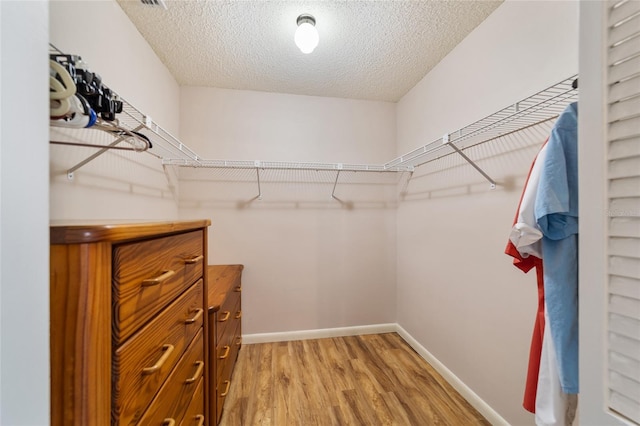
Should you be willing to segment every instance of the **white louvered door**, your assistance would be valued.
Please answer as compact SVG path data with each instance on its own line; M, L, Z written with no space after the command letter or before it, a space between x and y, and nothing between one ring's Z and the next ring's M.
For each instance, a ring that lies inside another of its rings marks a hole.
M635 0L619 1L609 1L607 57L608 103L607 107L608 125L608 229L608 320L607 329L608 404L609 408L636 424L640 424L640 1Z

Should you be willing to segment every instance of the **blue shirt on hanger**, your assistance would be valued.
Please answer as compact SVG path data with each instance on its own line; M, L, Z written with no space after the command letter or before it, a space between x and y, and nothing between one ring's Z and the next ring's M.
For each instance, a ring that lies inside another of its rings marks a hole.
M549 325L556 355L561 385L564 393L573 394L579 392L578 373L578 206L577 103L572 103L562 113L554 126L547 145L547 154L542 167L539 185L536 197L535 218L543 234L542 243L545 301L549 319Z

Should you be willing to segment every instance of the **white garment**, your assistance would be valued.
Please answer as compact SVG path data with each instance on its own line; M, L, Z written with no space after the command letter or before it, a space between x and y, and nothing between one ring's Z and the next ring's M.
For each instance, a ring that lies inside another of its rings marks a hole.
M541 239L543 235L538 226L536 221L534 212L536 196L541 174L541 170L546 156L546 143L539 152L532 167L526 187L523 194L517 218L512 228L509 238L523 258L525 258L531 255L542 259Z
M545 308L545 320L546 324L544 328L543 341L536 398L535 415L535 422L537 426L571 426L575 420L577 405L577 394L565 394L562 390L559 378L557 364L556 353L554 349L550 328L548 324L549 319Z

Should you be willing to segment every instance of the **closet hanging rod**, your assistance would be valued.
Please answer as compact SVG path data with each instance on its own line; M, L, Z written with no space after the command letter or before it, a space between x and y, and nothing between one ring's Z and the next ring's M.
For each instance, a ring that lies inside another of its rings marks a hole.
M106 145L102 145L86 143L75 142L50 140L49 142L50 144L59 145L73 146L93 148L108 149L128 151L142 152L147 151L148 147L142 149L138 149L133 147L126 147Z

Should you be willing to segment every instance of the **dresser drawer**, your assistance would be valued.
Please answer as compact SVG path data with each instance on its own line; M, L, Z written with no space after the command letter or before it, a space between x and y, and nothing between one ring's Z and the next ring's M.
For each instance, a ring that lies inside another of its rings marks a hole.
M242 315L241 306L241 278L244 265L208 265L208 279L209 337L209 387L207 399L209 403L209 422L211 426L218 424L222 413L224 401L231 385L231 376L241 344L241 319Z
M216 362L216 377L220 378L224 377L223 372L229 363L232 358L232 354L234 346L233 336L229 333L229 334L224 336L224 340L218 342L215 350Z
M240 328L239 327L225 335L223 340L219 342L218 346L216 348L215 352L217 359L217 376L221 376L228 363L234 365L239 349L242 343L242 339L239 333Z
M203 426L205 422L204 409L204 393L203 389L204 385L204 379L201 379L196 390L192 400L185 414L180 426Z
M138 242L115 246L113 254L113 299L114 313L113 338L116 345L121 343L132 334L185 289L204 275L203 230L186 233L174 235Z
M197 333L202 329L203 319L203 281L200 280L149 323L115 351L113 361L114 417L119 419L119 425L128 425L137 421L142 415L145 409Z
M235 291L230 291L228 296L217 313L217 326L216 335L217 341L220 341L227 332L227 329L233 330L234 328L233 322L240 320L241 316L240 293Z
M224 369L222 373L218 375L216 380L217 386L215 390L217 413L216 412L217 419L219 422L222 411L224 407L224 402L228 394L231 387L231 373L233 369L233 366L231 362L225 362L224 365Z
M237 326L235 332L234 332L230 341L231 343L231 352L229 360L230 363L235 364L240 348L242 344L242 337L240 333L241 328L239 323Z
M165 419L174 419L175 425L179 425L196 394L197 388L203 378L204 352L203 334L201 330L181 359L179 363L147 410L138 424L141 426L152 425L162 426ZM201 404L203 404L203 396L200 394Z

